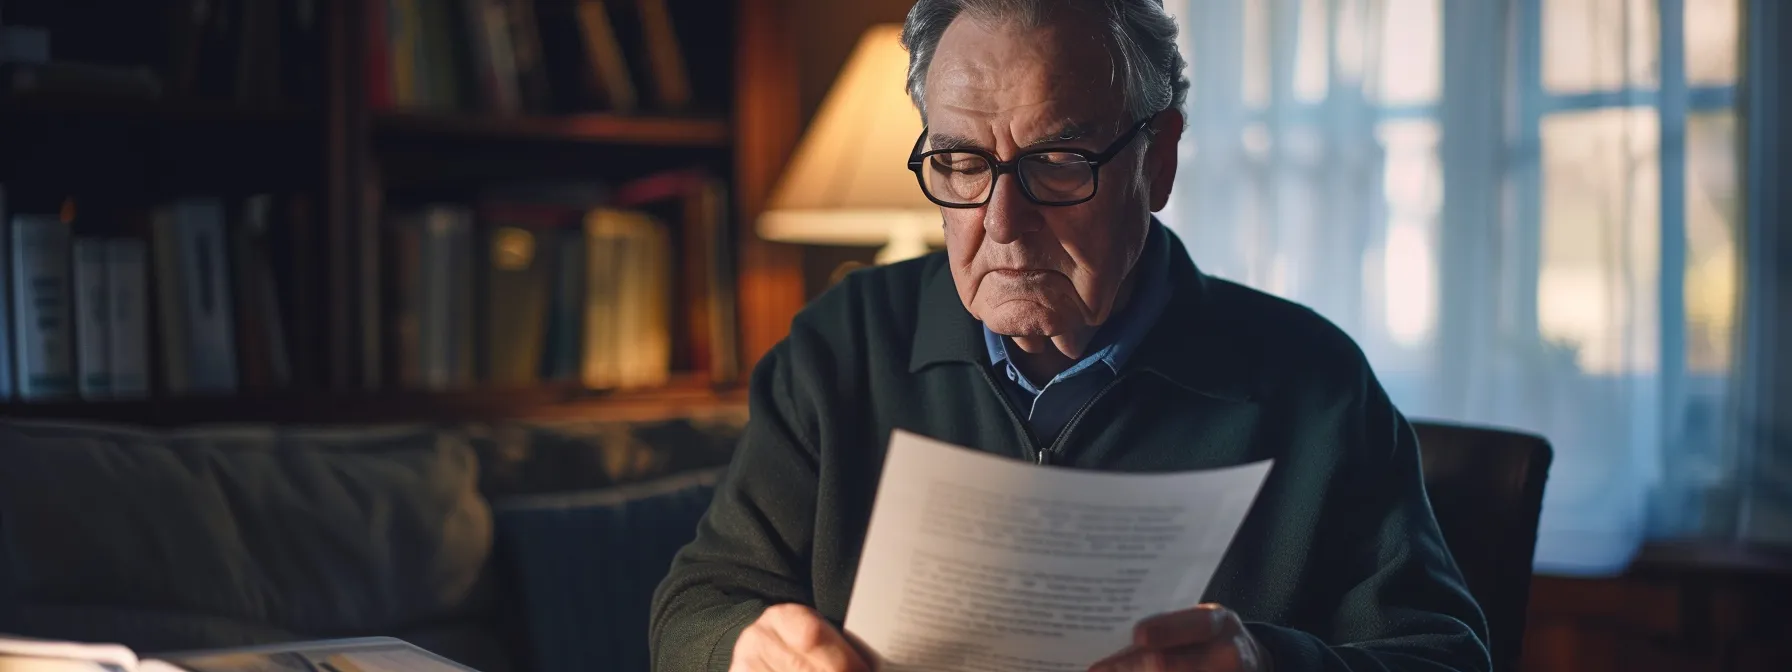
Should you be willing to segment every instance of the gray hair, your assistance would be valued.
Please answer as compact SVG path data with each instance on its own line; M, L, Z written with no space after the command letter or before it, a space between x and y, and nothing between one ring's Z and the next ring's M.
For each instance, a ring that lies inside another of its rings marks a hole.
M1162 0L1084 0L1098 4L1106 12L1110 46L1122 71L1114 74L1121 79L1124 104L1132 120L1172 107L1182 108L1190 85L1176 40L1178 29L1174 19L1165 11ZM1061 0L917 0L907 15L900 40L911 56L906 87L917 109L926 116L925 81L936 48L948 26L963 12L980 19L1010 22L1025 29L1043 25L1054 8L1068 4Z

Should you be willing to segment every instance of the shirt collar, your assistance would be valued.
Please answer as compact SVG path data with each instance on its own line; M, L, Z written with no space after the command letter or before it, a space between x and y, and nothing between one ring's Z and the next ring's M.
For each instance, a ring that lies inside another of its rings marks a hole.
M1144 340L1158 320L1170 298L1171 288L1168 279L1170 256L1164 227L1153 218L1145 244L1134 270L1138 275L1133 285L1133 294L1127 306L1100 328L1091 344L1090 358L1105 364L1116 374ZM990 364L998 366L1009 360L1007 348L1009 340L979 323ZM1086 367L1078 366L1073 369L1079 371Z

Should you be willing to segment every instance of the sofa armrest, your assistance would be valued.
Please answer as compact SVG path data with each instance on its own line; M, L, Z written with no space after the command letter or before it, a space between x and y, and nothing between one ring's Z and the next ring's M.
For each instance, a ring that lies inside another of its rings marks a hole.
M541 672L602 670L649 671L648 626L652 595L678 550L694 538L697 524L707 508L721 469L709 469L633 485L572 493L509 498L493 502L499 559L517 590L535 668Z

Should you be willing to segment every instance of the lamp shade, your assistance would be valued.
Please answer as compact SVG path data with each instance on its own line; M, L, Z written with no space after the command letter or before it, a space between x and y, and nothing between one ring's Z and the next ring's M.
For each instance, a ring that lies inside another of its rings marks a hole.
M899 45L900 26L878 24L864 33L799 143L756 225L760 235L768 240L818 244L890 244L880 261L925 253L925 242L943 243L939 211L922 193L905 161L923 126L906 92L907 52Z

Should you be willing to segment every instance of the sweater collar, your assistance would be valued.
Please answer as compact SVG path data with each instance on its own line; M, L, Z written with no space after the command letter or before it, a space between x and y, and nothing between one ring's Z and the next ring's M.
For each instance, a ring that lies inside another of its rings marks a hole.
M1169 300L1155 326L1146 335L1126 367L1154 373L1178 385L1212 397L1241 401L1249 399L1249 373L1237 358L1227 355L1220 328L1211 316L1210 279L1196 267L1179 238L1153 218L1152 227L1162 229L1169 258L1167 281L1171 286ZM922 281L923 285L909 366L911 373L940 363L963 363L982 366L990 359L981 324L965 309L958 295L947 263L935 263Z

